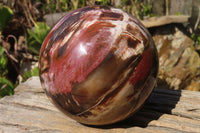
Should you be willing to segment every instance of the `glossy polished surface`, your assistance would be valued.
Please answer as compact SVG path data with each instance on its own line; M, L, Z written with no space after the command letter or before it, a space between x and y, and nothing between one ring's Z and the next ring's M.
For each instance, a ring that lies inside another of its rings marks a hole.
M43 43L40 54L39 62L40 78L42 86L54 104L63 112L68 116L82 123L93 125L100 125L109 124L120 121L126 118L137 111L148 97L153 89L158 70L158 58L156 49L153 40L148 32L138 20L125 12L119 9L104 6L100 7L88 7L79 9L70 13L62 18L54 27L47 36Z

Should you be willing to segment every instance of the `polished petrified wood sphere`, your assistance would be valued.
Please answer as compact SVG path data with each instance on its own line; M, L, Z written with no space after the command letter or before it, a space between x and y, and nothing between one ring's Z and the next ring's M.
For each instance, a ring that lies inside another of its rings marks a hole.
M126 118L138 110L150 94L154 86L158 70L158 58L156 49L153 41L149 33L137 19L122 10L105 6L88 7L79 9L70 13L62 18L53 28L47 36L42 45L40 54L39 63L40 77L42 85L46 93L57 107L68 116L82 123L93 125L102 125L117 122Z

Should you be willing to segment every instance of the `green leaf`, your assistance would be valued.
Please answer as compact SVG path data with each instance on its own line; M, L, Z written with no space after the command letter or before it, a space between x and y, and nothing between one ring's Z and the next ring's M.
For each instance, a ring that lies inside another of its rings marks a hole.
M28 33L30 36L29 40L30 39L35 39L33 40L38 41L36 42L41 44L42 42L43 41L39 39L41 38L37 35L38 34L34 32L29 29L27 29Z
M39 69L40 68L36 67L34 69L30 71L27 71L23 74L22 79L23 77L23 81L25 81L29 78L33 76L39 76Z
M14 93L14 86L10 81L5 78L0 77L0 98L5 96L8 95L13 95Z
M4 52L4 49L1 45L0 47L0 56L2 56Z
M6 6L0 5L0 15L1 13L0 22L0 31L2 31L4 27L5 27L9 20L11 20L13 16L13 12L10 8Z
M33 30L27 29L28 35L28 47L29 51L33 53L38 55L43 41L50 30L49 26L45 23L41 22L37 22L34 27Z
M3 76L7 71L6 70L7 62L7 58L4 53L4 49L1 45L0 47L0 76Z

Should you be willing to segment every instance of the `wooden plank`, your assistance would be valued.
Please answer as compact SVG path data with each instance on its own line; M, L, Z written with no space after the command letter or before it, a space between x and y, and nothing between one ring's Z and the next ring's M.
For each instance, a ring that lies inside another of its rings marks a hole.
M184 23L188 22L190 16L188 15L166 15L168 16L153 17L147 18L149 19L141 20L141 21L144 25L146 28L156 27L161 26L168 24L175 23Z
M184 91L165 90L161 89L155 89L141 110L139 110L136 114L124 121L111 125L99 127L90 127L79 123L67 117L59 111L52 105L50 101L46 96L41 88L39 78L37 77L33 77L24 83L20 85L15 89L16 93L12 96L8 96L0 99L0 132L8 133L13 132L49 132L56 133L58 132L75 133L85 132L90 133L128 133L132 132L141 133L169 132L170 133L189 132L200 133L200 92Z

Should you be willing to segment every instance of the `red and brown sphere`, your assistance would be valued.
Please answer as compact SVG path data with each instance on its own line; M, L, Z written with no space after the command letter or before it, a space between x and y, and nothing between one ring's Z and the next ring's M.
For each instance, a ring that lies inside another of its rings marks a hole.
M149 96L155 84L158 70L158 58L157 51L151 36L145 27L135 18L129 14L119 9L105 6L96 6L94 7L85 7L72 12L63 17L52 29L44 41L40 52L39 65L40 77L42 86L46 93L57 107L69 117L85 124L94 125L102 125L114 123L122 120L126 118L137 111Z

